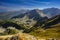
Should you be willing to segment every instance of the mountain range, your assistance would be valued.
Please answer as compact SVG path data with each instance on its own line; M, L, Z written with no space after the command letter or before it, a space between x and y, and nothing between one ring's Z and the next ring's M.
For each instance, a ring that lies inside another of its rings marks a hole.
M50 19L52 17L60 14L60 9L58 8L47 8L42 10L44 14L46 14Z
M56 15L59 15L60 13L60 9L58 8L45 8L47 9L40 10L40 9L28 10L23 10L25 9L17 11L4 12L0 12L0 19L9 19L15 17L15 18L18 17L16 18L20 17L20 18L24 16L25 15L29 16L29 18L33 17L33 15L36 15L36 16L34 17L39 16L40 11L41 12L42 12L40 15L46 16L50 18ZM35 14L39 14L37 15ZM36 19L37 19L37 18L36 17Z
M0 12L0 19L5 19L3 20L9 19L20 14L22 14L28 11L29 10L21 10L17 11L12 11L4 12Z
M23 33L28 33L29 34L39 38L45 38L46 39L46 38L49 39L49 38L56 39L56 38L60 38L60 12L59 13L60 9L57 8L47 8L47 9L39 10L39 9L34 9L34 10L20 10L20 11L12 11L12 12L2 12L0 13L1 15L0 15L0 19L4 19L4 20L0 20L0 35L10 35L11 36L13 34L19 33L20 34L19 32L22 32L22 35L21 36L19 36L21 38L20 40L22 40L26 38L23 38L24 36ZM16 38L14 36L13 39L15 40L15 39L17 39L18 36ZM26 35L25 37L27 37L30 40L30 37L29 38L27 36L29 36L25 34ZM36 40L32 38L31 40ZM9 19L8 21L7 19ZM1 31L1 30L3 30ZM23 35L23 37L22 36ZM4 39L2 38L2 39ZM9 39L11 39L9 38ZM3 36L4 37L4 36ZM12 37L11 37L12 38ZM22 38L21 38L22 37Z

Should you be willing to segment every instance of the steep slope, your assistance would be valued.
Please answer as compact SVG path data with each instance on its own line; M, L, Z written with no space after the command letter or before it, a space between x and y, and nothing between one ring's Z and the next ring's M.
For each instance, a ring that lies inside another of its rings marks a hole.
M56 24L60 23L60 15L57 15L53 17L49 19L48 19L44 25L45 28L47 28L51 27Z
M24 24L24 26L28 28L29 27L30 28L34 26L37 22L41 22L46 20L47 19L49 18L44 14L43 13L42 11L38 9L33 9L35 10L32 10L23 14L13 17L12 19L18 22L19 24L19 22L23 24Z
M29 17L29 19L33 18L35 20L39 20L47 15L43 14L43 12L42 11L38 9L33 9L35 10L31 10L31 11L26 13L25 15L28 17Z
M51 40L53 39L57 39L60 40L60 15L58 15L54 16L54 17L49 19L44 23L43 24L43 25L37 28L31 28L35 30L30 31L29 35L30 34L40 38L45 38L50 39L51 37Z
M43 28L39 28L30 32L29 34L33 35L40 38L44 38L51 39L49 38L54 39L60 39L60 24L57 24L55 25L51 28L49 28L45 30Z

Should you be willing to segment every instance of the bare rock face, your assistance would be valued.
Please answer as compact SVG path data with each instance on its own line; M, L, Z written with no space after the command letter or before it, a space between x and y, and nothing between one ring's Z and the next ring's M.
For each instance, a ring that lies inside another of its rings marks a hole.
M36 40L38 39L33 36L23 33L18 33L20 34L12 35L0 36L0 40Z

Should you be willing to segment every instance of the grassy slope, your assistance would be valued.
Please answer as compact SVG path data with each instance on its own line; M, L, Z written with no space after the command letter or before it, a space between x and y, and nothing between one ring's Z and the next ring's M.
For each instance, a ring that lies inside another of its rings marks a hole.
M38 29L30 32L30 34L35 36L38 37L42 38L40 37L45 38L60 38L60 23L55 25L54 24L53 28L49 28L45 30L41 28Z

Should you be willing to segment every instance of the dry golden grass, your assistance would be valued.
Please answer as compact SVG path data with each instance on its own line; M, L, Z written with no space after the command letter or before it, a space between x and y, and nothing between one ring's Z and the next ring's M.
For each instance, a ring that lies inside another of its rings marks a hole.
M33 36L23 33L17 33L19 34L12 35L0 36L0 40L36 40L38 39Z

